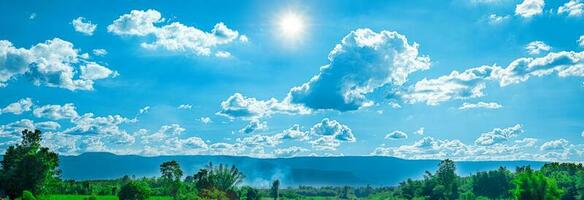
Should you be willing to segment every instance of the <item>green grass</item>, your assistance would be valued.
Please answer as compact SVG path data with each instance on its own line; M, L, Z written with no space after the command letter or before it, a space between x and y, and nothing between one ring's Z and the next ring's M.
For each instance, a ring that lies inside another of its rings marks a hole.
M38 199L47 200L84 200L84 198L86 198L90 196L91 195L47 195L40 198ZM118 200L118 197L116 196L96 196L97 200ZM150 197L149 200L170 200L173 198L169 197L164 197L156 196L154 197Z

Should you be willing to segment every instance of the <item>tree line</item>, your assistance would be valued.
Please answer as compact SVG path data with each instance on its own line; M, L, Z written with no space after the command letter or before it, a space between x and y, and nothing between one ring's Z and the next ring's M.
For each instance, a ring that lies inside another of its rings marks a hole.
M349 187L321 187L303 186L282 188L280 180L273 180L270 188L255 188L241 184L246 176L234 166L210 163L193 174L185 174L178 162L170 160L160 164L160 176L139 178L127 176L111 180L96 180L80 181L60 179L59 160L58 155L47 148L41 146L41 131L23 130L21 143L10 146L5 153L0 170L0 199L4 196L10 199L43 199L45 195L58 194L99 195L117 196L121 200L145 200L152 196L166 196L176 200L212 199L217 200L258 200L263 198L275 199L305 199L309 198L354 199L414 199L418 200L477 199L560 200L584 200L584 168L582 164L568 163L546 163L539 169L534 169L528 166L519 167L512 171L503 167L495 170L480 172L467 176L457 176L455 162L447 159L440 162L435 173L426 171L422 179L408 179L395 186L387 187Z

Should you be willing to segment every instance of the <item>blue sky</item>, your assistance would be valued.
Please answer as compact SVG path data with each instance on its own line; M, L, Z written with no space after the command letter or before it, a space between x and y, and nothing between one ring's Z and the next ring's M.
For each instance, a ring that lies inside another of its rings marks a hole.
M188 154L219 154L264 157L365 155L393 156L412 159L447 158L458 160L584 160L584 2L577 0L546 1L542 0L467 0L437 1L424 0L403 2L367 1L154 1L44 2L36 1L0 2L0 42L0 149L19 141L19 131L25 128L37 128L44 131L45 145L62 154L76 155L84 152L105 151L120 154L161 155Z

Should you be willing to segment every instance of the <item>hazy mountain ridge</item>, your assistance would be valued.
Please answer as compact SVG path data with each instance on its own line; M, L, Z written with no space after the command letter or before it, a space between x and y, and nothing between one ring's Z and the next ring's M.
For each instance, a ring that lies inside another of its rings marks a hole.
M364 156L318 157L270 158L257 158L233 156L195 155L164 156L148 157L133 155L117 155L109 153L86 153L76 156L60 156L60 167L62 171L62 178L82 180L94 179L108 179L117 178L127 175L139 177L148 176L146 177L159 176L159 164L165 161L174 160L179 162L186 175L192 174L197 170L211 162L217 164L222 163L235 165L246 175L245 184L250 184L258 186L267 186L270 180L278 178L287 186L306 185L393 185L408 178L421 178L425 170L434 171L440 160L406 160L393 157ZM546 162L528 161L459 161L457 165L459 174L465 175L479 171L483 171L505 166L512 170L517 166L530 165L536 168L540 167Z

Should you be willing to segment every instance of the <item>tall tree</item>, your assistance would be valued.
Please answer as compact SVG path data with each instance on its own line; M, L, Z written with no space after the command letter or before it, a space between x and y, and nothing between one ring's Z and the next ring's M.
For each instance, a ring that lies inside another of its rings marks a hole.
M179 195L181 187L181 179L183 175L183 172L180 166L175 160L171 161L163 162L160 166L160 171L162 175L162 179L167 191L174 197L177 198Z
M444 191L444 196L445 196L449 199L456 199L458 196L458 177L455 172L456 168L455 164L452 160L446 159L439 164L439 168L437 171L435 176L436 176L438 183L444 187L443 189L439 189Z
M274 200L277 200L279 197L279 193L280 181L277 179L273 181L271 189L271 194Z
M20 143L9 147L6 152L2 161L2 167L0 170L0 188L3 188L8 196L13 199L21 195L24 190L28 190L36 194L44 193L47 183L57 178L60 172L58 169L58 155L45 147L41 147L41 130L30 131L26 129L22 131L22 139Z

